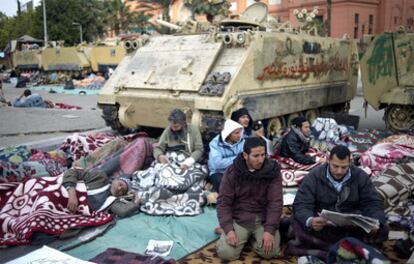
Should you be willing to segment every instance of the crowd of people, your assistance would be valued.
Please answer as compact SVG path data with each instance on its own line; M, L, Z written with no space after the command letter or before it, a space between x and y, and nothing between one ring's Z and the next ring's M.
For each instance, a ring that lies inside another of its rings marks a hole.
M217 254L221 259L229 261L239 259L243 249L248 245L261 257L267 259L276 258L281 255L281 237L290 237L285 253L297 256L314 255L326 261L329 247L344 238L351 237L375 247L387 240L389 228L386 221L383 202L367 173L353 164L351 152L346 146L338 145L332 148L326 158L308 155L311 134L310 121L303 117L294 118L289 132L284 135L279 145L273 150L272 142L265 137L263 123L254 121L246 108L242 108L232 113L230 118L225 120L223 128L209 143L206 180L212 187L205 193L214 194L213 203L217 204L217 217L220 226L214 231L221 235L217 243ZM161 175L168 166L173 166L168 177L197 173L204 179L202 166L206 151L198 128L188 123L186 114L181 109L173 109L168 116L169 125L163 132L153 152L154 161L150 167L136 173L123 175L114 179L105 171L97 169L87 169L74 166L63 174L63 185L69 193L67 209L75 214L79 206L75 186L78 181L82 181L86 184L88 191L87 199L93 210L101 210L104 205L112 213L121 216L126 216L132 212L144 207L152 199L151 189L134 189L133 183L136 179L144 181L151 174ZM272 155L290 158L296 162L304 165L317 164L303 180L294 199L292 214L287 222L289 227L281 228L283 213L283 192L281 166ZM358 214L378 221L379 225L368 232L359 227L351 226L336 226L319 214L324 210L328 210L333 212ZM27 104L39 106L43 103L38 96L26 92L12 104L16 106ZM112 203L104 203L110 196L115 197ZM127 202L119 198L128 196L132 198ZM183 158L178 158L171 153L181 153ZM167 185L160 185L156 188L158 192Z

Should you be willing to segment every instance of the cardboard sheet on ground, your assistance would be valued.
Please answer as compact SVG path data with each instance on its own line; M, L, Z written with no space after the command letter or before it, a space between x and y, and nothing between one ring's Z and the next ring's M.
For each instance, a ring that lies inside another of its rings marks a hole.
M215 209L210 207L205 207L203 214L197 216L191 217L159 216L152 216L143 214L139 214L126 218L118 220L115 226L102 236L86 244L71 250L64 252L70 255L85 260L89 260L110 247L115 247L127 251L144 254L146 248L149 240L169 240L174 241L174 246L168 257L170 258L179 259L209 243L218 237L214 232L214 228L218 226L218 222Z
M96 89L76 88L71 90L65 89L64 90L64 86L46 85L42 85L40 86L34 86L30 87L31 90L35 90L40 91L38 90L50 91L51 89L55 91L56 93L71 94L79 94L79 92L85 92L86 95L95 95L99 93L100 91L100 89Z

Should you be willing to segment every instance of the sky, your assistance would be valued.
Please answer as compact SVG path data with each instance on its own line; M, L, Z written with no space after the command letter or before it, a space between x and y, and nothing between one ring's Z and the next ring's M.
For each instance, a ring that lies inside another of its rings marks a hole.
M15 0L0 0L0 11L4 13L8 16L12 16L16 15L17 9L17 1ZM23 5L30 1L31 0L19 0L21 1L21 5ZM32 0L34 1L34 5L37 6L40 2L42 0Z

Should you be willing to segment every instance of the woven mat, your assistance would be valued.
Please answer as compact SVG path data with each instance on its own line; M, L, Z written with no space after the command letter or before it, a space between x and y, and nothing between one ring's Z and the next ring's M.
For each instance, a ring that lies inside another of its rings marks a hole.
M183 258L178 261L181 264L198 264L207 263L214 264L229 263L221 260L217 255L215 247L216 241L210 243L204 247ZM245 248L241 254L240 260L231 262L235 264L240 264L244 263L249 264L253 263L256 264L260 263L275 264L291 264L289 263L296 264L297 262L297 257L289 256L283 256L279 258L270 260L266 260L262 259L253 251L249 248ZM407 259L403 259L399 258L393 250L394 241L385 241L382 252L390 259L391 263L406 263ZM285 248L282 244L282 250Z

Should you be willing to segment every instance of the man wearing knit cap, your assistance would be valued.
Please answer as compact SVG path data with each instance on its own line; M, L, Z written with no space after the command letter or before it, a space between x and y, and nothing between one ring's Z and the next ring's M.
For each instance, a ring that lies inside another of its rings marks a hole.
M94 170L83 171L79 169L73 168L66 171L63 176L62 184L67 190L69 195L67 208L73 213L76 213L78 209L78 199L75 188L78 181L84 181L88 191L87 199L90 206L93 211L96 211L104 209L109 209L110 212L121 217L125 216L131 212L138 210L138 204L117 199L110 204L108 208L103 208L107 199L111 196L118 197L126 195L131 189L131 182L128 176L123 176L112 180L112 183L105 172Z
M234 111L231 115L231 120L237 122L243 126L244 133L243 136L245 138L252 136L253 132L252 130L253 126L253 121L251 116L246 108L241 108L236 111Z
M233 162L237 155L243 151L244 138L242 137L243 133L243 126L240 124L232 120L226 120L223 129L220 134L215 137L209 144L210 150L209 155L208 166L210 175L209 178L213 185L213 191L218 192L222 176L224 172Z
M266 143L262 138L255 137L251 138L247 138L244 144L243 151L235 158L233 163L226 171L221 182L217 206L217 214L220 226L223 231L217 245L217 253L219 257L225 260L238 260L241 252L246 244L250 243L252 249L260 256L266 259L277 257L280 253L280 236L278 231L283 207L282 188L282 180L280 171L280 167L276 161L271 159L266 159Z
M161 163L169 163L166 153L169 151L178 151L182 152L188 156L181 165L181 170L188 170L193 164L201 159L204 152L201 134L198 128L186 122L186 115L181 109L173 109L170 113L168 119L169 125L163 132L159 140L159 145L154 150L154 158Z

